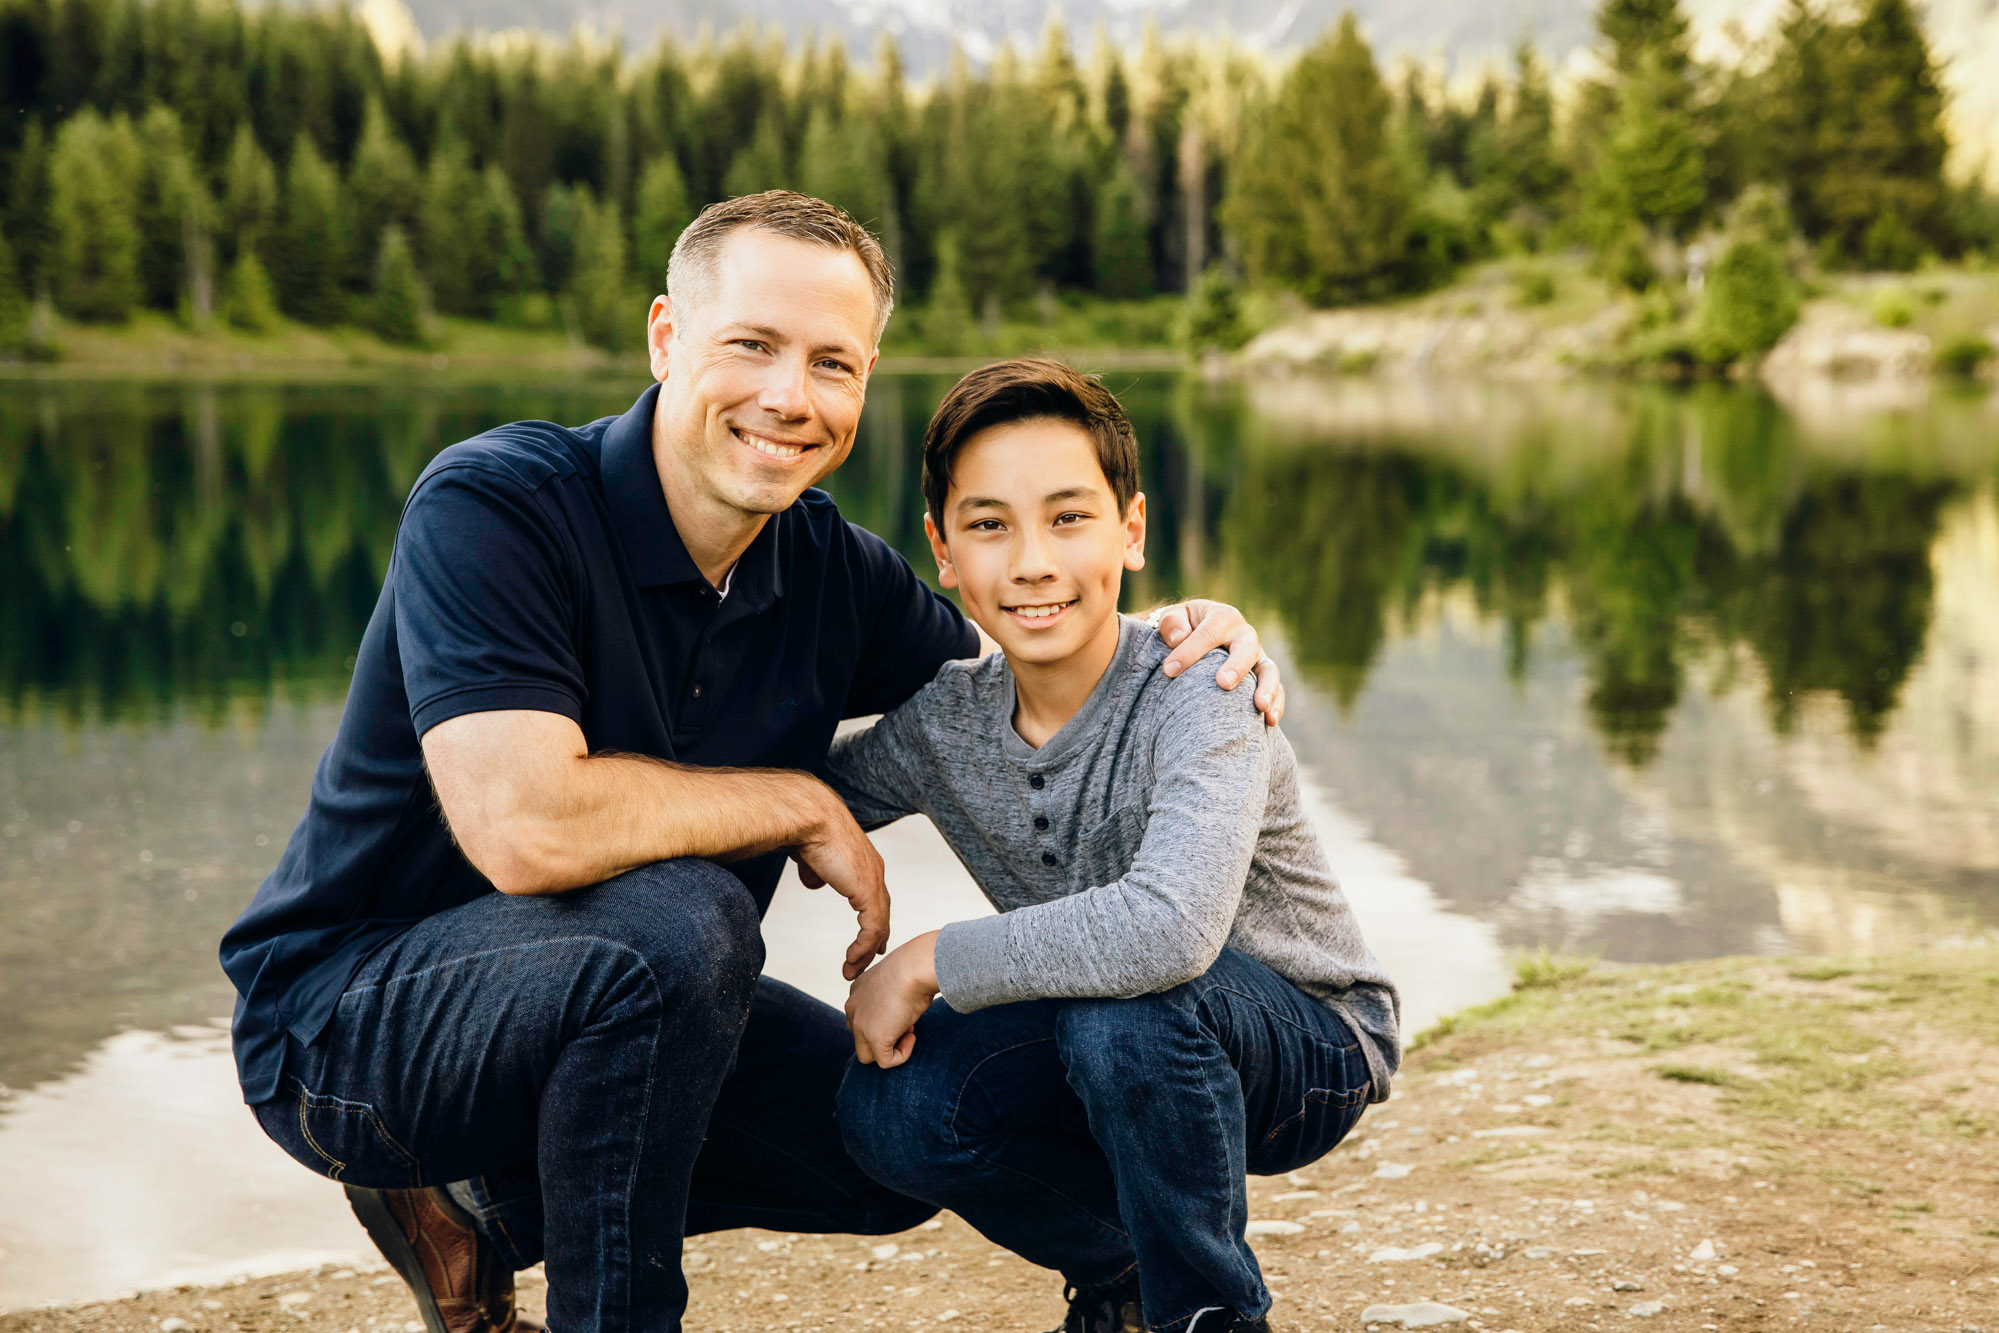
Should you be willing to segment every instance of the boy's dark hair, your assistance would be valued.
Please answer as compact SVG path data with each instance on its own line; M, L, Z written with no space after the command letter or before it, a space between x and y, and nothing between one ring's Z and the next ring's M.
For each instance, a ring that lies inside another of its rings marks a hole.
M928 424L923 443L922 491L927 508L941 533L945 528L944 510L954 458L971 438L987 428L1035 418L1054 418L1074 423L1093 439L1102 471L1110 484L1121 519L1138 490L1138 455L1134 431L1118 399L1095 378L1049 358L1027 357L998 362L966 374L943 398Z

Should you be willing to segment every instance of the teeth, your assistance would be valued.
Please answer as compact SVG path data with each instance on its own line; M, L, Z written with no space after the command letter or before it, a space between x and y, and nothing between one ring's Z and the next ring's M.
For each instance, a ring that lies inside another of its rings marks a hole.
M738 436L758 451L774 457L786 458L795 457L805 452L802 447L782 445L740 431Z
M1046 618L1059 612L1072 603L1064 603L1029 606L1018 606L1008 608L1011 612L1024 618Z

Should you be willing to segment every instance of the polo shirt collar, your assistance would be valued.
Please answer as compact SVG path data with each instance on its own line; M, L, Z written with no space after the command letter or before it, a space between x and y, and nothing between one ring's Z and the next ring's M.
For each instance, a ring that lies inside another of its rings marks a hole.
M610 423L603 436L600 455L602 483L612 520L629 558L636 582L643 587L705 581L673 523L652 453L653 425L660 385L654 382L642 393L631 409ZM784 592L777 554L779 522L773 515L745 552L733 572L728 602L758 611Z

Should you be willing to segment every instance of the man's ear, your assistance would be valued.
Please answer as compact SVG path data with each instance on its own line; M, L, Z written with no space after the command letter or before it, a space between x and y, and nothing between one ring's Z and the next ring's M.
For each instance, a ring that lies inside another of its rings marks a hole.
M669 370L669 346L674 335L674 325L671 301L666 295L659 295L654 298L649 312L647 324L647 340L650 370L656 380L665 381Z
M1144 548L1146 531L1145 498L1142 492L1135 494L1129 506L1125 520L1125 547L1122 566L1128 571L1138 571L1144 567Z
M926 511L924 518L924 527L933 555L938 567L939 584L946 589L955 589L959 586L957 576L944 540L932 516Z

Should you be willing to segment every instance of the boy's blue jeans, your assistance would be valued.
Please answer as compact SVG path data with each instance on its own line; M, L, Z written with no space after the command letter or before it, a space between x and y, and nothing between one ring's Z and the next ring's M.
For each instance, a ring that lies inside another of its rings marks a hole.
M912 1058L893 1070L852 1063L839 1091L839 1123L856 1161L893 1190L957 1212L992 1241L1083 1286L1111 1284L1136 1269L1148 1328L1180 1330L1202 1311L1219 1307L1253 1319L1267 1312L1271 1299L1244 1233L1247 1216L1245 1173L1274 1174L1314 1161L1338 1143L1357 1121L1371 1094L1371 1075L1357 1040L1340 1018L1260 962L1227 948L1204 976L1163 992L1134 999L1033 1000L959 1015L940 999L918 1023Z
M593 887L542 897L492 895L422 920L371 956L342 995L335 1017L311 1046L292 1043L279 1096L254 1108L266 1132L300 1162L338 1181L379 1189L448 1184L515 1268L547 1260L550 1326L563 1332L679 1329L688 1293L680 1272L683 1235L746 1226L806 1232L892 1233L916 1225L935 1210L874 1183L846 1156L834 1116L834 1096L853 1047L841 1016L829 1006L759 975L764 956L756 905L740 881L708 862L685 860L648 865Z

